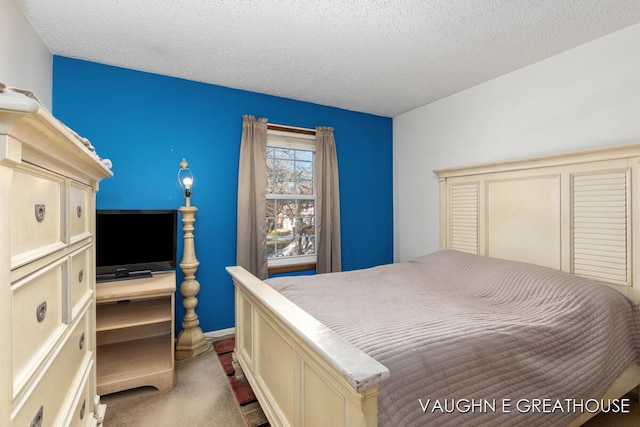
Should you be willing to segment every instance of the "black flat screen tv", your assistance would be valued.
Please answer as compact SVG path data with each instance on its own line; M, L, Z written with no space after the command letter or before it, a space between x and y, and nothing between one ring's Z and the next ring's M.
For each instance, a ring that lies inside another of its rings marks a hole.
M96 275L97 281L120 280L145 276L150 276L152 272L176 269L177 215L177 210L96 210Z

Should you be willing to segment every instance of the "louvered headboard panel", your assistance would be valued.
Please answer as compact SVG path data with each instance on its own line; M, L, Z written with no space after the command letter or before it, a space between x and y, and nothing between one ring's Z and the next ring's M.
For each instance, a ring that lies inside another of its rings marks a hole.
M640 250L638 238L640 209L638 205L640 182L640 144L518 160L455 169L437 170L441 188L441 249L455 249L478 254L534 263L592 278L607 283L640 304L640 265L637 260Z
M478 254L478 209L479 191L477 182L471 182L451 186L449 193L450 217L450 225L448 230L449 234L450 248L466 252Z
M573 273L620 285L631 286L630 268L631 244L632 240L630 222L630 169L625 170L572 176L572 251Z

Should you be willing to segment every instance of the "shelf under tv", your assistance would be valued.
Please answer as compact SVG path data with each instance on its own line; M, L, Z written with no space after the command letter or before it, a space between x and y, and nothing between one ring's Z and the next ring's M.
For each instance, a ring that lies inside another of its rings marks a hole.
M96 285L96 308L97 380L98 394L102 395L142 386L152 386L161 390L171 388L174 383L174 361L175 357L174 330L175 326L174 311L174 301L176 285L175 271L168 271L126 281L104 281Z

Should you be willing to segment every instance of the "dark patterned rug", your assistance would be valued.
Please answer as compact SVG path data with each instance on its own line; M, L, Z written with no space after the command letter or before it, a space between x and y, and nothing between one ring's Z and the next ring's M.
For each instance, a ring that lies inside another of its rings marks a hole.
M246 422L249 427L265 427L269 426L268 421L261 408L247 380L243 378L239 380L234 377L235 372L232 363L232 354L235 347L235 338L228 338L214 343L213 346L223 370L228 377L230 386L233 394Z

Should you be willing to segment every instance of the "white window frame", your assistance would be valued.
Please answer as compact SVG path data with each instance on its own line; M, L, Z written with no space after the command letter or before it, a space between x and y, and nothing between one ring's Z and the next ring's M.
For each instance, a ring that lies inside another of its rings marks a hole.
M294 132L290 132L279 130L267 129L267 147L284 148L311 151L314 153L313 158L313 164L314 168L313 177L314 222L314 236L317 236L317 184L315 150L316 152L316 136ZM292 266L306 264L317 263L317 252L311 255L301 255L271 258L266 259L268 267ZM306 198L298 195L279 195L269 193L267 199L291 199L293 198L302 199ZM317 250L317 243L315 249Z

